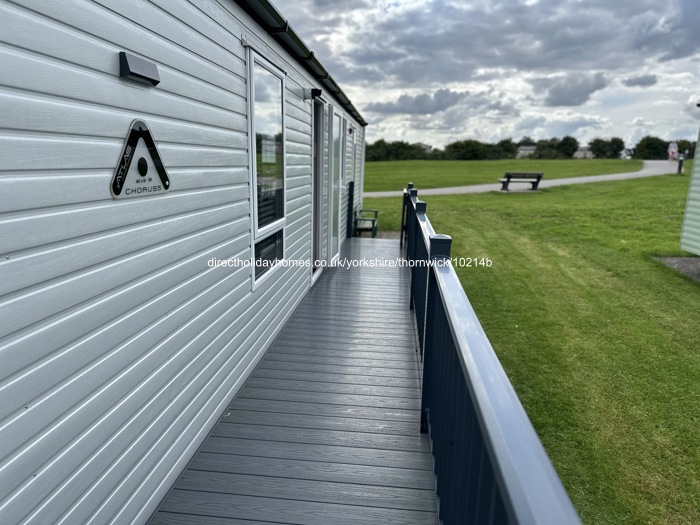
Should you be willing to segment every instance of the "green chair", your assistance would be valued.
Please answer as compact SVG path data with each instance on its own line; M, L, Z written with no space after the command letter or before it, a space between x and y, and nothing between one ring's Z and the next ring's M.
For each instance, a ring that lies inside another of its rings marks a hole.
M354 236L361 236L361 233L365 231L371 232L373 238L376 237L377 226L378 222L378 210L367 210L363 209L354 212L353 227Z

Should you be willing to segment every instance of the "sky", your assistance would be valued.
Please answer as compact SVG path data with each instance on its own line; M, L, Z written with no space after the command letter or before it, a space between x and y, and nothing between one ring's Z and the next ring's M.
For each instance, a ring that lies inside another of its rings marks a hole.
M368 121L367 140L420 142L441 148L453 141L468 139L493 142L510 137L517 141L524 136L539 139L572 135L583 145L595 137L621 137L630 148L647 134L670 140L684 139L697 140L700 117L700 9L699 0L271 0Z

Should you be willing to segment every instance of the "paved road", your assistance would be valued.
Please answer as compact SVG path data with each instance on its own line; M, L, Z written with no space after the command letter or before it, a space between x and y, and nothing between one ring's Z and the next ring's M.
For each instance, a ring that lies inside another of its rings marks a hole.
M570 178L550 179L543 178L539 186L546 187L617 180L623 180L654 176L677 172L677 163L672 161L644 161L643 168L637 172L587 176ZM419 195L423 196L474 193L480 193L500 190L500 183L465 186L425 189L419 189ZM402 195L402 191L385 191L381 192L364 192L363 197L394 197ZM513 184L513 189L528 191L529 185L519 184Z

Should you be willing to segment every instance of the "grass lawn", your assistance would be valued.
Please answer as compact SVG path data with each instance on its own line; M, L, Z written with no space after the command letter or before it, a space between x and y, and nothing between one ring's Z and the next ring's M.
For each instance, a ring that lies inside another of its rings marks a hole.
M428 197L428 214L437 232L450 234L453 239L453 255L487 257L494 261L491 268L459 268L458 276L583 521L589 525L648 524L700 524L700 286L653 260L652 255L682 255L678 246L689 178L670 175L629 181L610 182L544 189L537 193L487 194ZM381 209L380 226L399 226L400 199L365 199L364 207Z
M515 159L491 161L403 161L369 162L365 164L364 192L400 190L409 182L413 182L417 188L431 188L470 185L475 184L494 183L508 171L535 172L540 171L544 173L544 178L549 179L628 172L639 171L643 163L639 160L593 159L559 160L546 160Z

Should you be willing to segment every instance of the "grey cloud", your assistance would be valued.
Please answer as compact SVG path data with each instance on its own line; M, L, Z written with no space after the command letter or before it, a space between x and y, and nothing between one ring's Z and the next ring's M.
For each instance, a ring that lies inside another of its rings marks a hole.
M560 137L568 135L575 136L581 129L588 128L599 129L603 127L604 121L600 117L585 115L568 115L565 117L559 117L547 118L543 116L527 116L521 119L516 125L514 129L514 135L519 136L530 135L528 136L539 137L539 130L546 130L547 136L553 136Z
M516 124L515 129L516 133L528 135L538 128L541 128L547 125L547 119L542 116L527 116L522 119Z
M604 74L600 73L591 75L576 73L565 74L554 77L534 79L530 81L537 93L545 92L546 96L544 102L546 106L576 106L584 104L590 97L591 94L607 86L609 83Z
M598 118L581 117L573 120L561 120L553 119L548 123L547 128L553 136L562 137L568 135L576 136L583 128L596 129L603 129L603 122Z
M656 75L652 74L648 75L643 75L626 79L622 81L625 86L630 87L648 87L656 84L658 80Z
M371 85L379 80L404 86L429 88L450 82L462 82L476 79L475 71L483 68L548 73L558 71L620 71L655 59L693 53L700 43L700 15L689 0L661 3L656 0L588 0L581 2L570 0L542 0L529 7L518 0L502 0L459 2L429 0L410 9L386 4L380 14L373 10L364 18L353 16L370 4L367 0L350 0L350 5L334 3L330 0L279 0L280 7L334 77L340 81ZM350 32L341 51L324 48L326 38L334 32L333 26L343 20L353 23L345 26Z
M665 3L666 10L656 9L654 18L649 17L643 31L637 33L635 43L639 48L647 52L651 52L658 56L661 61L667 61L691 56L700 51L700 33L697 29L700 25L700 14L696 0L678 0Z
M673 66L660 63L677 58L700 56L700 11L695 0L616 0L541 0L529 6L521 0L428 0L418 3L349 0L350 4L321 0L272 0L341 86L352 86L366 101L368 94L387 89L426 93L420 100L414 96L383 103L363 104L359 97L354 101L361 112L373 109L372 122L391 121L390 131L414 124L440 130L451 122L461 130L487 120L491 125L511 118L511 124L502 129L513 129L521 115L534 105L557 107L582 105L596 92L615 80L617 86L642 87L653 85L652 72L673 70ZM456 93L469 89L473 92L444 111L430 112L440 106L433 98L436 90L449 86ZM497 86L502 93L479 100L481 86L488 83ZM567 122L556 129L598 126L596 122ZM522 92L522 82L535 76L533 96ZM536 129L542 135L545 126L555 126L556 122L548 120ZM700 118L699 111L693 114L693 119Z
M457 104L469 94L468 92L455 92L448 89L440 89L431 94L422 94L415 96L401 95L396 102L389 102L383 103L377 102L368 104L365 108L366 111L388 114L394 113L411 114L430 114L445 110Z
M624 69L635 63L644 63L650 56L649 50L639 51L639 35L648 35L651 27L663 16L664 8L649 0L591 1L573 3L543 0L531 7L515 1L494 2L489 4L476 2L451 4L434 0L412 10L389 13L376 24L368 26L362 34L361 44L345 53L344 58L359 69L375 58L381 60L383 53L391 50L392 60L382 61L382 69L388 80L414 85L472 80L477 69L485 67L510 69L516 71L579 71ZM656 55L665 55L671 42L653 41L658 48ZM430 28L426 31L426 20L430 20ZM622 22L626 31L619 30Z
M343 0L342 5L343 10L356 9L366 7L370 4L367 0ZM340 6L337 0L311 0L311 4L316 8L326 8L330 7L335 8Z

